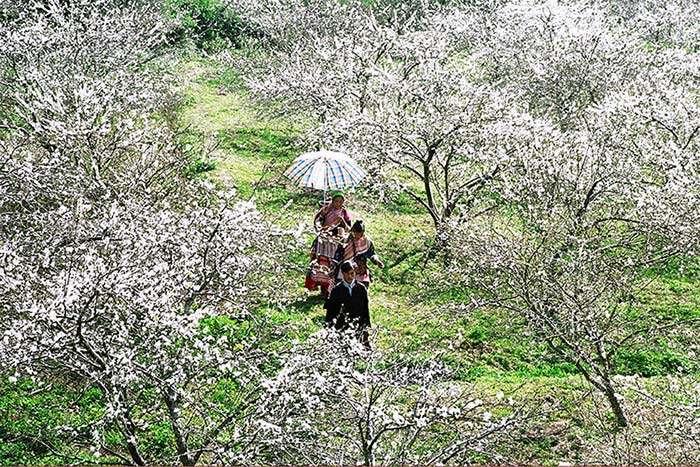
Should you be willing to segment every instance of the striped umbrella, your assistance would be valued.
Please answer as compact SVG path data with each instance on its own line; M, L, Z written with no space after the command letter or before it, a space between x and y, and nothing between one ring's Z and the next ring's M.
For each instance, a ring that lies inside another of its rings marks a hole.
M321 150L302 154L296 158L292 165L284 173L296 186L315 188L321 190L343 189L357 185L367 174L355 161L344 153Z

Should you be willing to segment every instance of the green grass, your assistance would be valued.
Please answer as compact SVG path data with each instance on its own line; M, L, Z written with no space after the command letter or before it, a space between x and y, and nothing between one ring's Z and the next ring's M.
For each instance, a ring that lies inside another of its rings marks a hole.
M0 375L0 441L0 462L4 465L50 464L59 465L76 461L67 453L75 453L75 448L65 449L72 446L75 438L85 439L92 421L98 419L102 411L101 395L97 390L91 389L81 392L59 382L51 386L41 387L26 379L21 379L15 383L8 382L8 375ZM79 449L82 461L94 459L87 449ZM117 460L106 458L99 461L111 463ZM67 427L62 430L56 427ZM74 434L70 428L76 429Z

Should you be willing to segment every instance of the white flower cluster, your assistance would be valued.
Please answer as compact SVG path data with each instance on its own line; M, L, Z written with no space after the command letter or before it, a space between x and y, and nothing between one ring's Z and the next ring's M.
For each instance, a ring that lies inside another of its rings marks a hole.
M172 96L168 84L152 75L148 63L163 45L167 25L151 2L140 2L139 7L106 0L67 2L44 1L0 20L0 80L3 84L0 112L0 304L3 315L0 331L0 371L14 380L30 377L38 382L62 380L101 392L104 409L94 423L101 435L89 435L94 450L115 453L126 463L146 464L140 444L143 431L153 424L165 421L172 427L174 449L181 463L194 463L217 442L219 434L234 432L235 414L244 412L252 397L264 355L254 341L254 312L267 302L273 284L269 277L279 271L282 239L278 228L264 220L253 204L218 192L187 175L191 158L165 120ZM87 428L63 435L88 437ZM162 457L149 463L170 462ZM230 391L216 385L230 383ZM107 430L122 437L106 436Z

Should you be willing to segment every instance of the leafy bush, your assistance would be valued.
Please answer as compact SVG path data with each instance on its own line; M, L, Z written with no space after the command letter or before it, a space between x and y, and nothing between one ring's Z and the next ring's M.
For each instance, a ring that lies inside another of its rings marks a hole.
M625 351L620 353L616 362L618 370L621 374L630 375L639 375L643 377L648 377L672 374L679 372L686 372L692 369L693 364L687 357L669 352L656 352L639 350L641 351Z
M190 40L198 47L208 52L216 51L230 46L239 47L243 37L247 34L245 25L235 10L222 4L217 0L167 0L166 4L167 14L180 19L180 27L174 33L173 42L186 41Z
M214 160L203 158L194 160L186 169L185 172L186 177L192 178L198 174L207 172L216 169L216 163Z

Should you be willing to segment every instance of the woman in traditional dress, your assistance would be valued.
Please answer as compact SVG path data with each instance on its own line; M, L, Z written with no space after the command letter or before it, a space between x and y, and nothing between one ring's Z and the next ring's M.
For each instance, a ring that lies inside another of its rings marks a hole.
M332 194L331 202L320 209L314 218L314 225L318 233L312 244L310 260L307 269L305 287L311 291L319 287L323 298L328 298L328 292L334 284L335 273L338 265L335 259L335 255L346 230L350 227L350 216L344 205L344 197L342 192L338 191Z
M367 266L367 260L371 261L380 268L384 268L384 265L376 253L373 242L365 233L365 226L363 221L358 220L352 225L350 235L348 236L344 245L339 248L336 254L336 262L340 264L346 261L353 261L356 265L356 280L363 283L368 288L372 277Z
M324 299L328 297L329 290L333 287L334 283L335 271L338 265L336 258L337 251L340 246L340 242L344 234L344 229L339 226L335 226L332 230L322 229L314 240L312 244L310 260L308 265L305 286L310 291L314 290L319 286L321 290L321 295Z
M344 206L344 196L342 192L338 191L333 193L331 203L321 208L314 217L314 225L317 231L328 230L332 229L337 226L339 226L345 229L349 229L351 224L350 216L347 210Z

